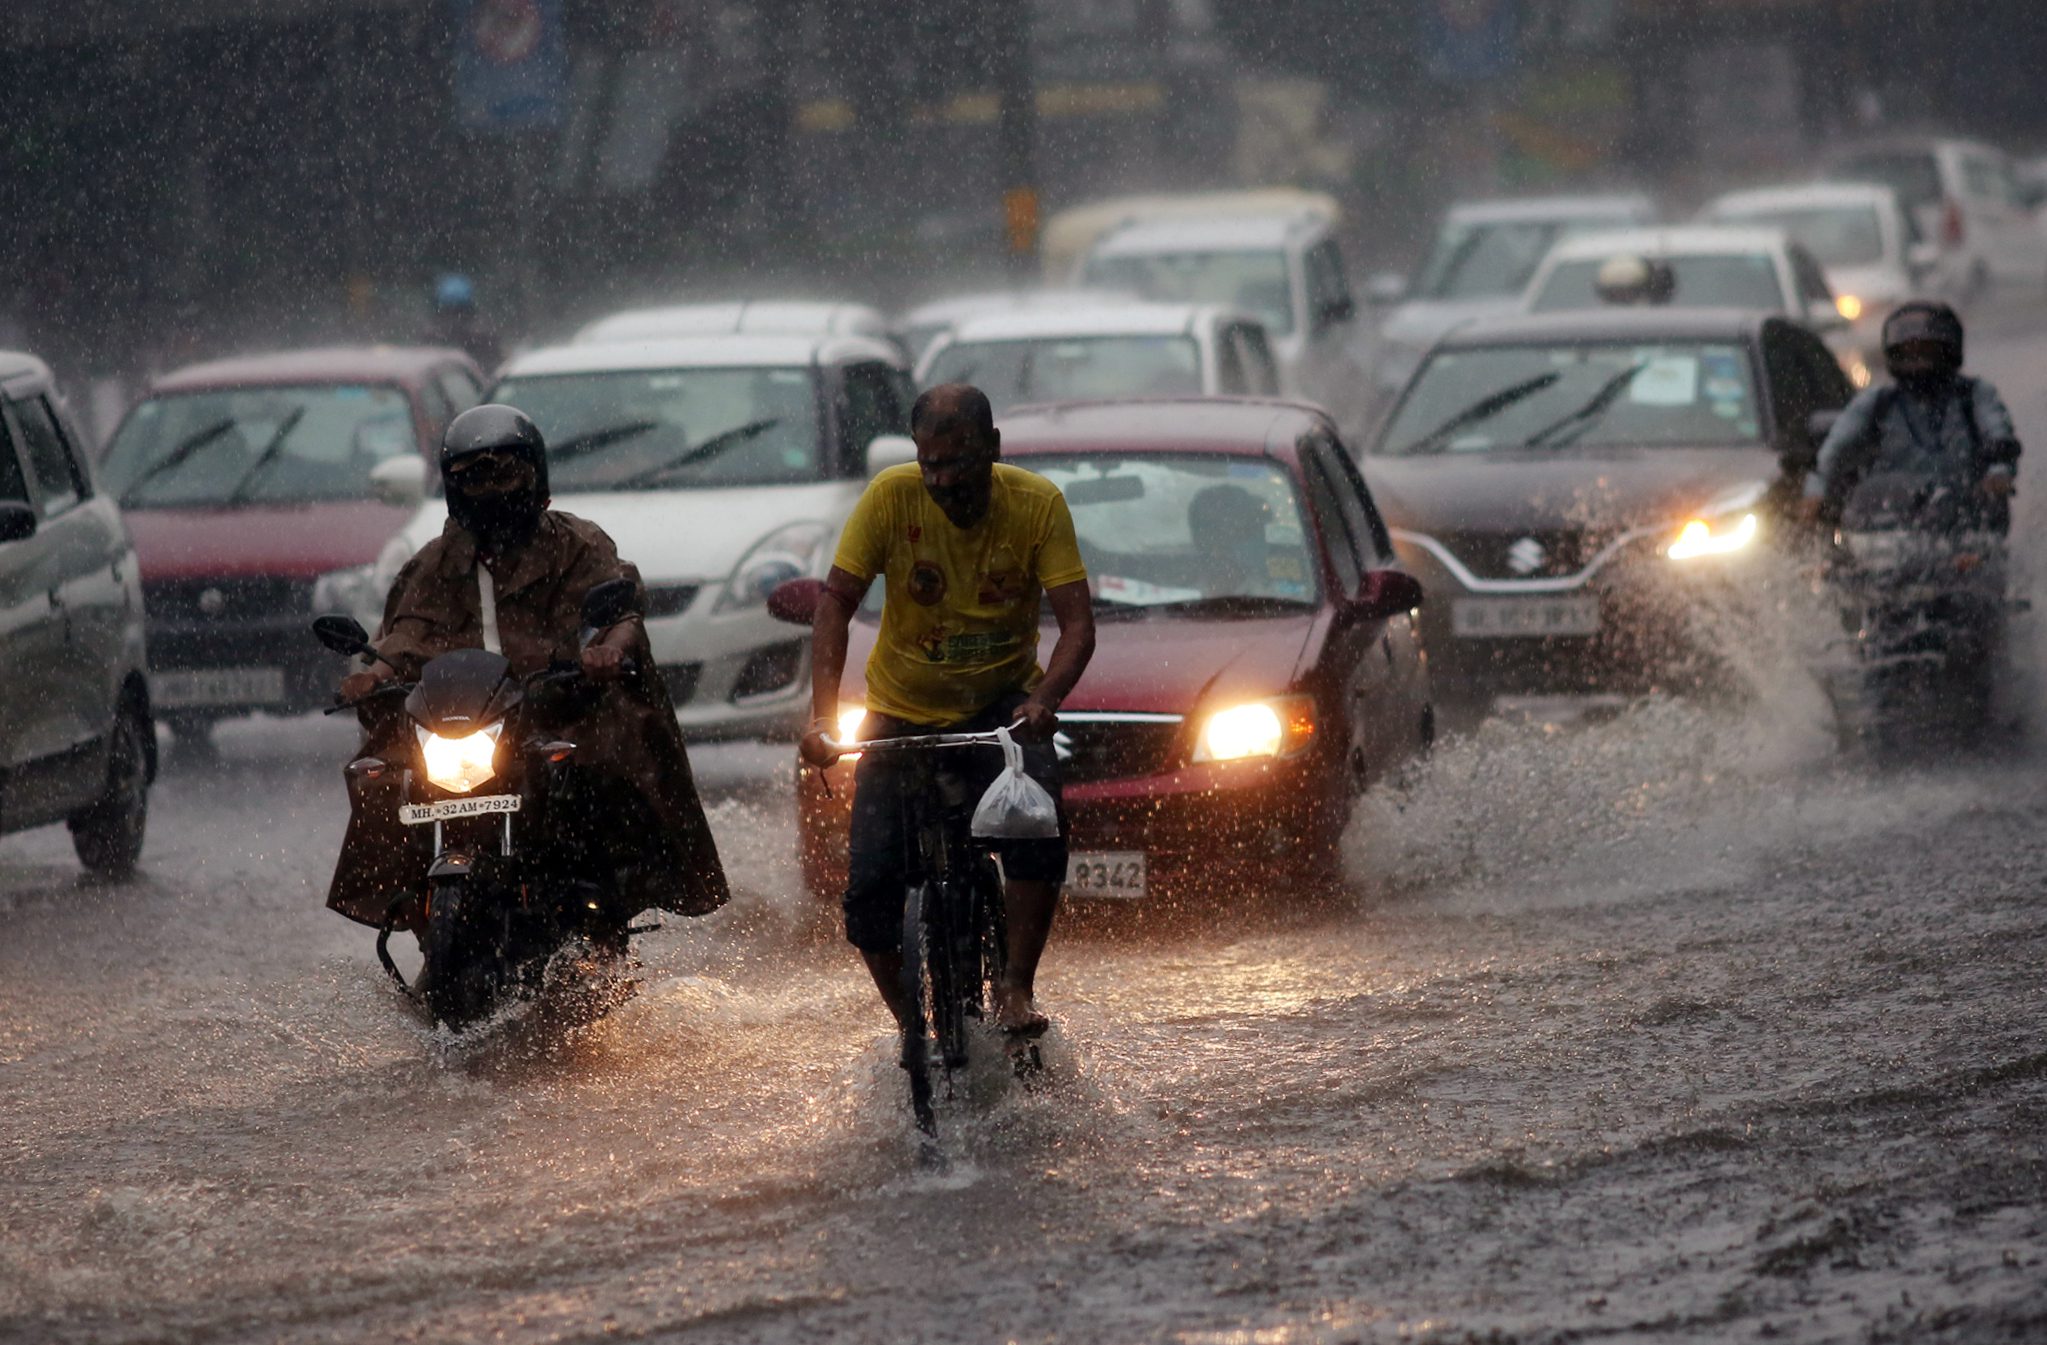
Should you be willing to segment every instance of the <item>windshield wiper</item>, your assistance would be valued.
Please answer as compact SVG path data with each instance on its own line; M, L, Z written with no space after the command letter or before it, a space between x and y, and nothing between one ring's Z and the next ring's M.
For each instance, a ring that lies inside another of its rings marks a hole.
M615 488L633 488L651 483L672 472L707 461L741 442L749 440L782 423L782 417L772 417L749 422L717 434L677 456L609 483Z
M182 465L202 448L227 434L236 424L234 417L227 417L192 434L174 448L170 453L147 468L125 488L118 498L118 503L124 506L135 504L143 487Z
M548 447L547 453L550 460L573 458L603 449L619 442L640 436L657 428L660 421L642 419L601 428L570 437Z
M1456 431L1494 416L1514 405L1556 384L1563 377L1559 371L1551 370L1495 391L1467 406L1431 431L1399 451L1402 455L1437 451Z
M243 503L248 492L262 473L270 467L281 453L285 440L305 416L308 407L300 405L287 414L279 426L248 468L226 495L224 502L228 507Z
M1524 440L1522 447L1528 449L1566 447L1589 429L1613 404L1634 379L1649 366L1647 361L1641 361L1623 370L1609 379L1582 405L1568 414L1537 431Z

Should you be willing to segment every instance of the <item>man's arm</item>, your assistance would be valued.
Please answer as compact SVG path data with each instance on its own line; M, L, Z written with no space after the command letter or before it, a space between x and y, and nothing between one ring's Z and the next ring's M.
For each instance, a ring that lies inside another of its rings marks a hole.
M1873 443L1877 428L1875 413L1880 391L1870 388L1854 398L1839 416L1819 450L1814 468L1807 476L1804 486L1804 514L1816 518L1824 504L1837 504L1859 460Z
M1059 634L1040 682L1019 709L1023 737L1040 740L1050 737L1057 727L1056 712L1086 670L1095 648L1095 631L1090 590L1085 579L1047 589L1046 596L1059 626Z
M812 650L812 719L798 749L801 758L810 764L821 767L831 765L838 757L825 740L836 736L840 692L849 639L850 620L862 602L871 583L835 565L829 570L813 619Z
M2006 495L2011 493L2021 448L2012 418L1997 389L1988 379L1977 378L1971 391L1974 402L1973 417L1980 440L1978 445L1979 459L1984 468L1984 487L1993 494Z

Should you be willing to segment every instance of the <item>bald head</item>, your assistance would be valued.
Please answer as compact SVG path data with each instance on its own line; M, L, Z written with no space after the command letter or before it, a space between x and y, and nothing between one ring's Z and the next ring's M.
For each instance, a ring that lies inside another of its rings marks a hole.
M917 398L911 410L910 429L913 437L958 437L975 446L991 445L997 441L990 401L980 389L966 383L948 383L929 388Z

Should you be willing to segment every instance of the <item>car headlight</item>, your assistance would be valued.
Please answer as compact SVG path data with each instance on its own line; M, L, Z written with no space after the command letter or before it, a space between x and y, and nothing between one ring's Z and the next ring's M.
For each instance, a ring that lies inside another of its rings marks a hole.
M376 586L373 565L367 564L320 575L313 584L311 604L314 614L345 613L356 618L367 628L374 629L382 614L382 593Z
M764 607L769 594L784 581L806 577L821 577L828 564L836 530L823 522L807 521L785 525L764 537L745 553L724 585L712 610L716 614Z
M1859 320L1865 309L1864 301L1855 295L1846 293L1836 296L1836 308L1842 318L1850 322Z
M1195 763L1289 757L1305 749L1311 742L1317 725L1312 697L1292 696L1240 704L1210 713L1201 724L1192 759Z
M1761 528L1757 515L1751 512L1732 519L1709 520L1697 517L1686 522L1665 551L1671 560L1684 561L1702 557L1724 555L1743 551L1753 544Z
M453 793L467 793L496 776L495 760L502 722L460 737L447 737L415 725L416 734L421 747L427 779L435 786Z

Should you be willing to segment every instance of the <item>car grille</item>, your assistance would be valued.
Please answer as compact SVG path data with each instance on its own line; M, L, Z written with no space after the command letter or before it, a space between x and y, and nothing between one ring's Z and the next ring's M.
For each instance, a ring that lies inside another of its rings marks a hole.
M733 685L729 698L736 703L748 697L770 694L785 689L796 681L801 669L806 642L798 640L771 645L753 652Z
M1477 578L1489 580L1512 580L1558 578L1577 574L1597 554L1605 539L1580 531L1542 530L1535 531L1465 532L1437 534L1437 539Z
M266 576L236 576L223 578L144 581L145 608L149 617L158 622L185 623L213 622L240 623L283 617L304 617L310 622L312 582Z
M1182 726L1181 718L1128 718L1075 712L1059 715L1060 730L1056 742L1060 754L1062 779L1069 784L1131 778L1160 773L1170 768L1176 760Z

